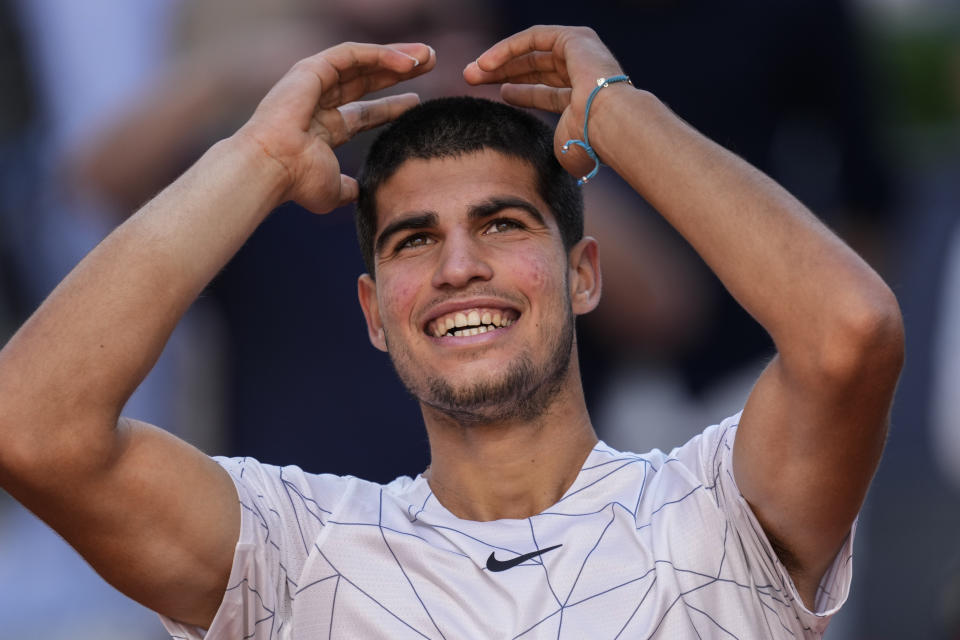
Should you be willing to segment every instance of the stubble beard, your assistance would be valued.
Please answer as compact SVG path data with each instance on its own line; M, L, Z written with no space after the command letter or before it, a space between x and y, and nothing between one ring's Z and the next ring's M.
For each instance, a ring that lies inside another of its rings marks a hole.
M497 378L485 380L456 388L440 376L429 376L420 384L399 358L390 353L395 370L408 391L422 403L448 416L460 424L475 425L513 420L530 421L544 414L560 391L569 372L574 336L573 315L568 313L560 330L551 341L549 356L539 369L528 353L523 353L510 363L507 371Z

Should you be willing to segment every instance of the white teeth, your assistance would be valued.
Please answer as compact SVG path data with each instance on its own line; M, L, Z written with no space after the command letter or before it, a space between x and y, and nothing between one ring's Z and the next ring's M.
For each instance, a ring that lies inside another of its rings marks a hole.
M438 338L453 336L462 336L477 335L500 328L511 326L516 321L510 319L499 311L482 311L474 309L463 312L456 312L434 321L432 328L432 334Z

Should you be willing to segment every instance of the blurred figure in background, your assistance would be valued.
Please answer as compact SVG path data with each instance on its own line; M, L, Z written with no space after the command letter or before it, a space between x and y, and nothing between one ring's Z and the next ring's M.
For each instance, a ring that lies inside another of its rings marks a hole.
M960 492L960 317L960 227L955 221L947 253L942 285L942 293L933 342L936 346L933 353L934 383L932 391L932 426L933 450L940 470L955 491ZM955 202L960 202L959 193Z
M5 27L19 31L36 98L29 122L22 123L20 148L4 157L5 213L3 229L9 277L21 303L13 311L19 323L69 270L112 227L114 218L107 200L90 185L73 179L71 166L86 144L134 97L152 82L166 55L168 17L177 3L155 0L132 3L100 0L78 3L61 0L7 0ZM0 622L5 636L84 639L115 638L151 640L162 637L152 616L112 590L54 533L18 506L6 503L0 514L0 581L9 586L0 600ZM185 360L194 352L189 321L174 334L167 353L125 408L131 414L163 420L187 435L189 408L181 402L183 385L190 383ZM36 576L35 581L26 583L14 576ZM54 582L43 576L59 576Z
M886 84L883 105L904 183L897 234L901 255L894 282L907 327L908 358L894 407L886 452L870 493L862 519L872 536L858 554L860 562L854 591L861 603L860 629L863 637L890 638L915 637L956 640L960 635L960 486L956 481L960 464L955 444L960 436L960 422L955 411L960 393L956 347L960 330L956 313L960 282L956 279L960 228L960 39L960 4L943 0L917 0L907 3L891 0L863 0L868 8L871 50L884 72Z
M931 391L931 426L932 448L941 478L945 480L955 508L960 504L960 226L956 206L960 201L960 190L953 189L953 230L947 252L942 279L942 291L932 343L933 385ZM936 607L939 611L943 627L951 640L960 640L960 554L955 545L948 557ZM955 523L945 527L947 535L960 535L960 527ZM960 156L954 168L960 173ZM948 496L945 506L949 509L951 500Z
M30 124L36 110L36 95L25 54L22 34L10 0L0 0L0 93L4 98L0 103L0 341L6 340L26 313L26 306L15 260L15 239L19 235L13 231L21 224L17 211L22 202L22 193L30 187L32 166L34 162L30 143L32 131Z
M72 3L42 0L38 2L14 2L11 24L20 27L38 96L29 143L22 153L9 158L18 164L11 180L19 182L16 202L9 209L8 239L11 250L11 269L23 301L18 316L37 304L76 261L113 226L108 207L95 191L70 179L68 166L83 144L133 95L151 81L164 56L165 20L170 2L119 3L109 2ZM111 590L51 531L17 507L4 510L0 532L0 571L11 572L3 584L19 584L4 595L0 610L4 630L13 637L132 638L158 638L157 628L150 616ZM172 421L183 416L177 414L178 357L167 355L128 405L129 412ZM59 575L57 582L14 583L12 575ZM185 337L190 330L187 324L173 339L170 352L188 352Z

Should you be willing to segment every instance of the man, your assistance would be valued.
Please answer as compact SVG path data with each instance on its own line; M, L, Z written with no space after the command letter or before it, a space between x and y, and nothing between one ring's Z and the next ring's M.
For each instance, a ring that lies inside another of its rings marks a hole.
M401 120L372 150L359 217L371 271L357 285L372 344L389 352L401 377L421 402L433 463L423 475L384 486L241 460L215 462L160 430L118 417L124 401L147 371L185 308L273 207L290 198L319 213L357 199L358 183L341 173L332 149L358 131L394 118L417 102L411 94L355 103L363 95L431 70L436 54L424 44L340 45L298 63L264 99L251 119L113 233L77 267L8 344L0 357L0 476L3 486L62 534L110 583L163 615L174 637L289 637L721 637L817 636L847 594L852 527L882 449L887 413L903 356L902 325L895 299L877 275L790 196L760 173L690 129L653 96L622 81L592 91L622 71L592 30L534 26L493 46L463 71L468 83L501 83L506 102L558 112L554 155L573 176L585 175L594 164L570 140L580 138L587 118L590 146L687 238L740 302L768 329L779 349L741 412L670 454L624 455L597 442L582 398L572 320L595 307L601 294L597 244L577 233L543 176L551 173L498 143L431 154L378 158L429 105Z

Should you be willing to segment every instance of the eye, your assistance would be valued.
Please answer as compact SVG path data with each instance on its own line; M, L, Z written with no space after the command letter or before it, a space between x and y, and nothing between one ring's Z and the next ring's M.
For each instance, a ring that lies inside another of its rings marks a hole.
M421 247L432 243L433 241L427 234L419 233L407 237L401 241L396 246L395 251L400 251L406 249Z
M507 218L498 218L489 224L484 233L487 234L501 233L524 228L523 224L513 219Z

